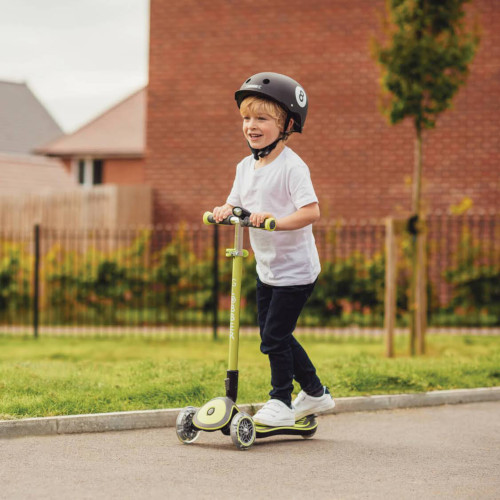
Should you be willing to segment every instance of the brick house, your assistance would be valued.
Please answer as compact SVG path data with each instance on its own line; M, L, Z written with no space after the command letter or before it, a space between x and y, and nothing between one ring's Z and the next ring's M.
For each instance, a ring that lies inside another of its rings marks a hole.
M38 153L48 156L60 158L63 162L66 168L80 185L89 186L103 184L116 184L121 185L144 184L145 117L147 89L142 88L106 111L71 134L61 136L37 149Z
M303 135L293 136L290 145L309 165L325 219L329 216L358 217L381 217L391 214L409 215L413 166L414 132L409 121L391 128L378 110L380 73L370 53L370 40L379 33L385 2L381 0L355 0L344 2L281 0L260 4L246 0L235 2L215 0L209 3L151 1L149 87L147 115L147 152L144 177L155 189L155 221L184 219L196 222L205 210L224 202L232 183L236 163L249 152L240 132L240 120L233 93L249 75L263 71L273 71L288 74L300 82L309 94L309 113ZM454 108L441 115L436 129L426 134L424 151L423 200L427 211L447 210L469 197L477 210L500 210L500 10L493 0L476 0L469 7L471 18L477 16L482 32L482 40L467 83L454 99Z
M144 182L144 148L146 89L141 89L84 126L72 134L64 135L59 127L49 135L45 133L38 141L29 140L33 134L24 137L20 132L14 142L17 147L21 145L28 149L23 153L0 153L0 225L6 227L25 227L37 222L47 227L96 228L114 229L134 225L149 225L152 220L151 187ZM26 127L10 127L15 131L27 131L38 130L36 123L41 112L33 105L26 105L27 98L18 98L18 105L7 108L9 116L0 115L0 132L8 128L2 123L16 121L16 111L22 109L21 117L26 123ZM7 140L1 135L0 146ZM0 85L0 102L2 102L2 85ZM27 150L36 153L27 155Z

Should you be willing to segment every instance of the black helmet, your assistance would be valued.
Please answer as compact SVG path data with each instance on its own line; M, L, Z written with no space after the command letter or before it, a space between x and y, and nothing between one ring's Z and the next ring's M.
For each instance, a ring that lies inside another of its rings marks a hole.
M246 97L253 96L261 97L270 99L278 103L287 113L287 118L286 123L288 123L290 118L294 119L293 131L301 133L306 119L308 107L308 98L303 88L296 81L289 77L281 74L269 72L264 72L253 75L244 82L239 90L235 94L235 98L239 109L242 102Z

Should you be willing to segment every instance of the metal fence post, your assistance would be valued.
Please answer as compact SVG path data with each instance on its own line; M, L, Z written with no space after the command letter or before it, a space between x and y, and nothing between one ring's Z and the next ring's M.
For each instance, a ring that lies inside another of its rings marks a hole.
M218 226L214 224L213 243L213 339L216 340L218 336L218 317L219 295L219 266L218 262L219 256L219 239Z
M40 279L40 225L35 223L34 228L34 264L33 275L34 290L33 309L33 323L34 339L38 338L39 331L39 313Z

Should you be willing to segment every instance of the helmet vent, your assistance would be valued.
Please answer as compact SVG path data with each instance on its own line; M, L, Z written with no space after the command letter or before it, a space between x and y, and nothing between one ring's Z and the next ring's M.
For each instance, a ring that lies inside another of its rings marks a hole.
M269 84L270 82L270 80L266 78L266 79L263 80L263 84Z
M247 79L245 83L249 83L251 80L251 78L248 79L248 81Z

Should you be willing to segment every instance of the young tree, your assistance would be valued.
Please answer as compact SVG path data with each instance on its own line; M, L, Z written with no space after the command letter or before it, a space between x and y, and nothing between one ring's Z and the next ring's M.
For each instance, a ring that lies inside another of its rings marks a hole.
M471 0L387 0L386 37L384 42L375 44L375 56L382 69L383 111L388 117L391 124L396 124L407 118L413 119L415 133L415 147L411 215L409 227L412 237L412 256L413 272L410 297L411 323L410 349L413 356L416 351L417 336L420 340L419 353L424 351L424 327L418 315L424 304L420 303L423 296L417 292L417 281L423 274L422 259L417 257L419 245L422 231L421 216L422 143L424 130L434 128L439 114L451 107L452 99L461 85L465 83L468 73L468 66L474 57L479 41L477 28L467 31L464 7Z

